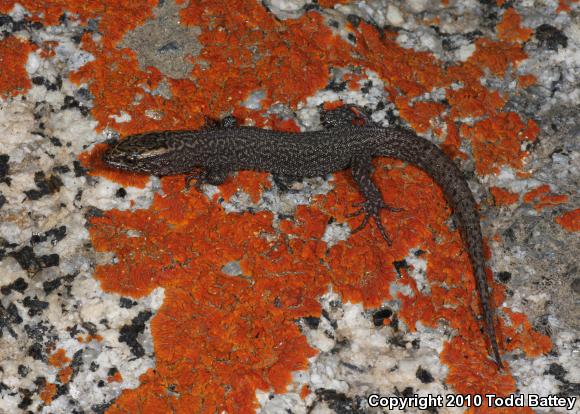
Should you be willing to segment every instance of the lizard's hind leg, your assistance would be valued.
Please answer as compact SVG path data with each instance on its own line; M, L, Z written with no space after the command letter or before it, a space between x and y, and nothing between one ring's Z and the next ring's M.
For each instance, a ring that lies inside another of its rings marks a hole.
M383 209L393 212L403 211L403 208L397 208L385 203L380 192L372 180L371 176L373 171L371 157L367 156L359 156L351 162L352 175L357 185L365 200L362 202L353 204L356 207L360 207L360 209L346 216L349 217L355 217L364 214L364 218L360 225L350 231L353 234L363 229L372 218L383 238L390 247L392 242L390 237L383 225L381 220L380 213Z

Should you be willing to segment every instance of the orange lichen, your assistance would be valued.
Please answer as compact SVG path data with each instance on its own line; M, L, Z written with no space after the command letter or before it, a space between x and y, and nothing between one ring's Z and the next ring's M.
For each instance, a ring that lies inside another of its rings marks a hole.
M474 337L467 338L460 336L455 336L452 340L444 344L441 356L443 362L449 364L449 373L446 382L454 384L454 391L459 394L478 394L483 395L492 393L502 396L508 395L516 391L515 380L506 371L498 372L497 367L494 362L489 360L485 345L483 339L474 341ZM472 324L471 329L479 330L476 324Z
M447 132L445 140L441 146L442 150L451 158L460 158L464 159L467 158L467 155L461 151L461 141L459 133L459 130L454 122L448 121L447 124Z
M300 392L300 397L304 400L311 392L308 386L307 385L303 385Z
M0 71L0 98L24 93L31 85L25 66L29 54L33 49L32 44L17 39L11 36L0 41L0 67L3 67Z
M520 42L524 42L528 40L534 31L529 28L525 28L521 27L521 16L512 8L510 8L505 11L501 21L496 28L498 38L505 41Z
M190 411L177 411L176 406L182 399L184 403L189 402L192 397L186 394L180 398L176 395L168 392L172 384L159 377L155 371L151 369L144 374L140 376L140 388L124 390L121 395L107 411L108 414L143 413L143 414L152 413L161 414L173 412L192 412ZM208 406L206 412L212 412Z
M519 44L503 41L493 41L484 38L480 38L475 41L477 48L469 60L478 63L478 65L489 69L494 75L502 76L510 66L515 68L519 63L527 57L527 55Z
M535 204L533 209L539 210L537 211L547 208L551 207L568 202L569 197L566 195L547 195L539 198Z
M418 133L426 132L431 126L431 119L440 115L445 108L446 107L442 104L431 102L416 102L409 105L408 100L402 98L395 100L399 107L400 115L403 119L407 120Z
M490 91L479 84L469 83L462 88L457 90L452 90L448 92L448 101L452 107L450 116L459 119L467 117L478 117L494 115L504 106L505 101L497 91Z
M273 74L285 82L272 82L268 95L263 102L266 107L272 102L284 102L292 105L325 86L328 79L328 72L336 39L330 30L323 25L321 16L317 13L308 12L299 20L286 20L283 26L277 21L262 7L255 7L254 3L238 2L236 13L229 13L231 6L230 2L220 1L207 4L193 2L186 8L182 10L182 18L186 24L199 25L205 29L199 39L204 46L199 58L211 62L212 69L222 75L218 77L208 77L200 67L195 66L192 75L199 80L202 90L210 91L219 96L225 94L235 101L243 100L264 81L271 79ZM222 76L234 70L237 76ZM249 45L255 45L258 50L248 50ZM221 17L217 24L213 20L217 16ZM313 59L305 59L305 55L311 55ZM260 27L259 31L255 30L256 25Z
M571 232L576 232L580 231L580 208L567 212L557 217L556 217L555 221L561 226L565 229Z
M544 195L549 192L550 192L550 188L549 185L545 184L531 190L524 194L523 200L528 203L532 203L532 202L536 201L539 196Z
M525 74L527 75L522 75L518 77L518 86L523 89L536 83L537 81L536 77L534 75L530 74Z
M63 368L59 371L59 372L57 376L58 381L62 384L64 384L68 383L72 375L73 371L72 367L68 366Z
M511 112L497 114L494 119L485 119L472 126L466 124L462 125L461 132L472 140L473 152L477 163L476 168L479 174L487 174L499 171L500 166L507 165L517 168L522 165L522 158L528 153L521 150L521 144L523 140L533 141L536 137L537 130L532 120L528 121L527 124L522 121L518 114Z
M559 3L558 8L557 6L556 12L563 12L567 13L571 11L571 4L574 3L578 2L578 0L560 0Z
M518 193L513 193L509 191L499 187L490 187L490 191L495 201L495 205L508 205L513 204L518 201L519 197Z
M78 341L81 343L88 343L94 340L95 341L100 342L104 339L103 338L101 335L95 334L97 335L88 334L85 336L80 335L76 337L77 341Z
M66 356L66 352L64 349L60 348L48 358L48 362L52 365L56 367L62 367L66 364L72 360Z
M351 2L353 0L319 0L318 3L321 7L328 8L333 8L335 5L340 4L347 4Z
M526 315L522 313L514 312L507 308L502 308L503 311L508 317L510 321L506 322L500 318L500 330L509 340L505 346L508 351L519 349L525 352L528 357L537 357L552 350L552 343L548 337L537 332L532 329Z
M52 383L45 383L44 387L40 393L40 397L45 404L48 405L52 402L53 399L56 394L57 390L56 384Z
M567 195L563 195L547 194L551 191L549 185L545 184L534 189L524 194L523 200L527 203L533 204L535 209L539 211L545 208L552 207L559 204L566 203L569 197Z
M15 4L20 4L32 15L31 20L40 21L46 25L58 25L60 17L66 12L70 15L78 14L81 20L85 22L89 19L98 17L100 27L107 28L107 41L116 41L121 39L125 31L141 24L144 19L150 16L152 8L157 4L157 0L143 0L132 2L121 0L72 1L68 0L52 0L48 2L40 2L36 0L5 0L0 3L0 13L7 13L12 10Z
M229 200L236 193L241 190L249 194L252 202L257 203L261 196L263 190L271 188L271 182L269 181L268 174L264 173L253 173L246 171L241 171L236 174L236 179L229 179L219 187L221 194L225 200Z
M155 197L157 215L147 211L110 213L104 217L94 219L96 249L117 251L119 265L99 267L97 275L105 288L136 296L149 293L154 286L166 287L165 301L152 323L157 361L157 374L164 384L174 384L181 397L174 404L182 410L198 411L203 400L204 411L213 407L239 412L252 412L255 403L253 397L255 388L283 391L293 370L306 368L306 358L314 354L292 320L303 315L320 315L320 309L315 297L325 291L325 278L316 279L317 272L306 272L302 267L321 267L303 264L299 258L277 252L276 245L266 241L260 234L272 232L270 214L226 215L219 207L198 194L182 194L177 178L162 179L166 197ZM244 276L237 277L224 274L221 267L232 261L239 262ZM143 237L128 237L114 229L121 224L123 228L137 230ZM128 408L131 403L122 398L116 402L118 407ZM276 273L287 271L295 275L289 280ZM187 366L196 368L188 373L184 370ZM130 274L123 271L128 266L132 268ZM111 230L114 238L106 235ZM240 384L240 376L246 379ZM147 386L139 389L146 392Z

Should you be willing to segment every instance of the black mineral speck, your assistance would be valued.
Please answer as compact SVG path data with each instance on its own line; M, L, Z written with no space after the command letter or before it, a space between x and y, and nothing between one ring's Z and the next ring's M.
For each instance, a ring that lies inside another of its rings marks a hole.
M14 21L13 20L11 16L4 14L0 14L0 26L2 26L10 24Z
M8 163L9 159L9 156L5 154L0 154L0 183L4 182L5 183L9 185L10 184L10 180L8 176L9 172L9 167Z
M359 16L353 14L349 14L347 17L347 21L352 24L352 26L356 28L357 27L360 25L361 19Z
M18 374L23 378L27 376L30 371L31 370L27 367L23 365L19 365L18 368Z
M542 24L536 28L535 35L541 46L547 48L547 49L556 51L560 45L563 49L567 47L567 37L558 29L551 25L547 24Z
M125 198L127 194L127 191L123 188L121 187L116 191L115 196L119 198Z
M434 382L434 379L430 372L424 369L420 366L419 366L416 372L416 377L423 383L430 383Z
M91 335L93 336L97 334L98 330L97 326L94 323L86 321L81 324L84 329Z
M324 401L331 410L336 413L344 414L348 414L363 413L360 409L360 404L356 402L356 398L351 398L342 393L329 389L320 389L315 391L315 393L320 400Z
M21 389L21 391L24 395L18 406L21 410L24 410L29 407L32 403L33 402L31 397L32 393L29 390L25 389Z
M339 82L335 79L332 79L327 86L326 89L329 90L336 92L344 91L346 89L347 83L346 81Z
M384 324L384 320L390 318L393 314L392 310L391 310L387 308L384 308L377 311L373 314L373 323L376 327L380 327Z
M83 167L79 161L73 161L73 166L75 174L75 177L79 177L87 175L87 169Z
M24 330L28 337L32 340L38 343L43 342L47 333L49 329L44 323L40 322L41 323L29 324L24 324Z
M2 206L6 203L6 199L4 195L0 193L0 208L2 208Z
M571 287L574 293L579 294L580 294L580 278L577 278L573 280L571 284Z
M36 76L31 79L31 80L33 84L39 86L44 84L45 82L45 78L41 76Z
M37 200L46 195L56 193L62 187L63 183L59 177L55 175L51 175L47 178L42 170L35 173L34 181L38 189L28 190L24 192L30 200Z
M510 281L512 276L510 272L504 271L500 272L499 272L497 276L498 280L502 282L502 283L506 283Z
M567 382L566 378L565 377L567 373L567 371L560 365L556 363L551 363L547 371L547 374L551 374L552 375L559 381L563 382Z
M17 335L12 328L12 325L18 325L23 321L19 314L16 306L12 302L5 308L0 302L0 338L4 337L3 336L3 330L6 329L10 334L13 338L17 338Z
M41 265L33 250L31 246L25 246L19 250L12 253L12 255L23 269L31 273L35 273L39 271L41 267Z
M29 347L28 351L28 355L32 357L35 360L43 360L43 358L42 345L39 343L35 343Z
M181 49L180 45L175 41L170 41L158 49L158 52L161 53L172 52L177 51Z
M63 226L56 227L47 231L45 234L46 234L47 238L52 239L53 244L62 240L66 235L66 230L67 230L66 226L62 225Z
M73 377L77 375L84 363L83 361L83 357L84 349L78 349L73 355L72 360L70 364L70 366L72 369L72 373L71 377Z
M308 316L310 317L305 317L301 319L304 321L305 325L311 329L317 329L319 325L320 321L320 318L316 317Z
M26 281L22 278L17 278L15 281L7 285L3 286L0 288L0 292L5 295L6 295L10 294L12 290L22 293L27 289L28 285Z
M26 29L27 25L25 20L20 20L16 21L12 20L12 32L14 33Z
M91 406L91 410L96 414L104 414L107 410L114 402L114 400L111 401L106 403L100 404L96 404Z
M89 108L84 105L78 101L72 96L65 96L63 105L61 106L61 110L63 110L75 108L79 109L79 110L83 116L87 116L89 112Z
M65 174L71 171L70 167L66 165L60 165L53 168L53 171L59 174Z
M373 85L372 81L367 81L361 89L361 92L365 94L368 94Z
M24 306L29 309L28 314L29 316L33 317L33 316L42 314L43 311L48 308L49 304L48 302L39 300L37 297L32 298L28 296L24 298L23 303Z
M59 90L62 88L63 80L61 75L57 75L56 80L55 78L54 82L49 82L49 84L47 87L48 90L52 91Z
M55 228L41 234L33 234L30 240L32 245L38 244L46 241L52 236L56 242L62 240L66 234L66 226L60 226L59 228Z
M60 261L60 258L58 254L52 254L48 255L44 255L39 258L42 267L45 268L51 267L58 266Z
M143 347L138 341L138 335L144 332L145 328L145 323L152 317L152 312L148 311L141 311L136 317L132 319L132 324L123 326L120 331L119 341L127 343L130 348L132 353L137 357L141 357L146 353Z
M408 264L405 259L402 260L393 262L393 266L394 266L396 271L400 278L402 276L401 271L403 269L404 269L408 268Z
M121 297L120 300L120 307L123 308L129 309L137 305L137 302L128 298L124 297Z
M402 396L406 398L410 398L414 395L414 391L412 387L407 387L401 392Z
M58 288L61 284L61 278L57 278L52 280L43 282L43 289L46 294L49 294Z
M389 326L395 330L398 330L399 328L399 324L398 320L397 315L393 315L392 319L390 321Z

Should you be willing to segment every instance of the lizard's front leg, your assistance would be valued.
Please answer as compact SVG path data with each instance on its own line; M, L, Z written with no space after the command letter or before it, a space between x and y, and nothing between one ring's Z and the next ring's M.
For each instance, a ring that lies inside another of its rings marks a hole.
M199 191L201 191L201 185L206 184L216 185L220 185L224 183L229 173L228 169L214 168L210 169L202 168L191 173L186 176L186 184L185 189L189 190L192 184L192 180L196 182L192 185Z
M365 200L360 203L356 203L355 206L361 207L359 210L348 215L348 217L354 217L364 213L364 218L361 224L350 232L355 233L364 228L371 218L373 219L382 236L389 246L393 244L381 221L380 212L383 209L394 212L401 211L403 209L393 207L385 203L380 192L372 180L372 175L373 169L370 156L364 155L360 155L354 157L351 163L351 169L352 175L357 185Z

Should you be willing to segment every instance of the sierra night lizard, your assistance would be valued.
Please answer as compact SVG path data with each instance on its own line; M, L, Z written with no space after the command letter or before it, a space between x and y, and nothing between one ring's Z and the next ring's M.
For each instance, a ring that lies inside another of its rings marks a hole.
M498 366L502 368L496 334L488 284L486 278L483 242L478 211L474 197L461 171L438 146L403 127L381 127L367 121L364 126L355 126L350 122L342 122L329 129L301 133L281 132L237 125L230 117L224 122L195 131L169 131L151 132L129 136L110 148L103 156L104 163L116 169L159 176L188 174L187 185L194 178L197 187L205 183L216 185L222 184L230 173L242 170L262 171L295 179L324 176L330 173L350 168L355 182L364 199L353 216L364 214L362 223L351 232L360 231L371 219L375 222L382 236L390 246L391 241L381 222L380 215L381 210L398 211L386 204L371 177L373 170L371 160L375 157L389 157L405 161L420 168L430 175L442 189L447 201L454 211L455 219L469 255L482 308L484 329L490 341L494 358Z

